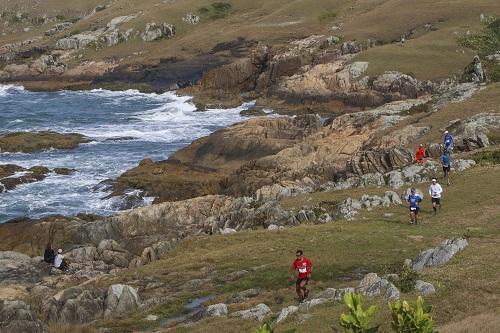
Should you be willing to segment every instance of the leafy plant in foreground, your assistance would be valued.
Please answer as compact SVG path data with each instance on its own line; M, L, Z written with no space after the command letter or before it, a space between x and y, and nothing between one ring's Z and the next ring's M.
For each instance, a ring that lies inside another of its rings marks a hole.
M377 310L377 306L372 306L365 310L363 309L363 305L364 301L362 295L354 293L346 293L344 296L344 302L349 310L349 314L342 313L340 317L340 325L344 328L346 332L353 333L373 333L378 331L378 326L372 326L371 322L374 315Z
M419 296L414 307L411 306L408 302L399 300L394 303L387 303L392 316L391 326L394 331L398 333L434 333L433 324L433 320L430 314L431 308L424 303L424 299L420 296Z
M265 323L266 324L261 325L255 329L252 333L273 333L273 329L272 328L269 324Z

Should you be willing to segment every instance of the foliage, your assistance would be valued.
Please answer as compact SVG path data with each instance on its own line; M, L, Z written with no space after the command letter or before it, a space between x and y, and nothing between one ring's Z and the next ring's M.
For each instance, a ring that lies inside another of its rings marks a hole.
M424 299L420 296L419 296L414 307L411 306L408 302L399 300L392 304L389 301L388 306L392 316L391 326L394 331L398 333L431 333L435 332L433 328L433 320L429 313L430 313L431 308L424 303Z
M484 28L479 33L467 35L460 37L459 40L460 44L464 46L472 49L478 51L480 55L486 55L494 53L500 49L500 17L490 18L485 20L484 24Z
M378 331L378 326L371 326L371 322L374 315L377 310L377 306L372 306L365 310L363 309L363 305L364 301L362 295L355 293L346 293L344 296L344 303L348 308L350 313L346 314L342 313L340 319L340 325L344 328L346 332L353 333L370 333Z
M476 50L483 60L487 77L492 81L496 82L500 81L500 64L493 60L488 60L486 56L491 55L500 50L500 17L490 17L484 20L484 27L479 33L462 36L459 38L459 42L462 46Z
M500 164L500 150L495 150L493 151L485 151L477 153L472 157L474 161L478 164L483 165Z
M401 267L397 272L398 278L394 283L398 289L405 293L413 291L415 287L416 281L417 281L419 276L417 272L410 267Z
M322 14L318 16L318 20L321 22L326 22L333 21L336 17L336 13L332 11L327 11L327 12Z
M265 323L266 324L261 325L254 330L253 331L252 333L273 333L273 329L272 328L269 324Z
M227 16L228 12L232 7L233 6L229 3L225 2L215 2L211 4L211 5L215 12L212 14L211 18L214 19L222 18L226 16Z

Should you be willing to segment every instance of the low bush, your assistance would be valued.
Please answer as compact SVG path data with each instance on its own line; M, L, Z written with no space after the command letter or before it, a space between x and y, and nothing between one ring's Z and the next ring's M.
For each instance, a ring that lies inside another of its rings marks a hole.
M349 314L342 313L340 317L340 326L344 328L346 332L353 333L373 333L378 331L378 326L372 326L371 322L375 313L377 310L377 306L372 306L365 310L363 309L363 305L364 301L362 295L355 293L346 293L344 296L344 302L349 310Z
M399 300L394 303L389 303L388 306L392 316L391 327L396 333L434 333L433 320L430 315L431 307L426 305L423 298L420 295L417 299L415 306L411 306L408 302Z

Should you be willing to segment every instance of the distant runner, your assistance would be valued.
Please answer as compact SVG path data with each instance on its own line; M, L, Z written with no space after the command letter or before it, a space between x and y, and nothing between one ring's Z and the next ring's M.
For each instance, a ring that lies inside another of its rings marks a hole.
M447 151L451 153L454 144L454 140L451 134L446 130L444 133L444 137L443 142L444 140L444 146L445 152Z
M450 178L449 174L451 170L451 157L449 151L445 151L441 157L441 159L443 170L444 177L447 181L447 184L449 187L450 183Z
M407 201L409 205L410 217L410 224L414 224L413 223L417 224L418 222L417 217L418 219L418 214L420 209L419 204L422 200L421 196L420 195L416 193L416 189L412 187L411 192L408 196Z
M296 278L296 290L299 300L299 302L303 302L308 296L309 291L307 289L307 285L312 273L312 264L310 259L304 256L302 250L296 250L296 258L293 262L290 268L293 278Z
M425 149L422 143L416 151L415 155L416 163L419 165L423 165L425 162L424 158L425 156Z
M433 208L435 215L437 212L439 208L440 211L441 206L440 201L443 190L441 186L437 181L436 179L432 179L432 182L429 188L429 195L431 196L431 200Z

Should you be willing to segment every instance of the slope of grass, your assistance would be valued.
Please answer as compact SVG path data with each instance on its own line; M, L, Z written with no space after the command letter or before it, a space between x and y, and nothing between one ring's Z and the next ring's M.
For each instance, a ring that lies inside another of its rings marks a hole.
M431 215L431 203L425 200L422 207L421 225L409 226L406 207L394 207L362 212L354 222L340 221L322 225L305 225L276 232L263 231L247 231L228 236L194 237L185 241L165 258L140 268L119 279L128 280L143 277L155 277L168 283L171 288L177 290L176 297L185 300L207 294L218 295L211 303L225 302L232 293L250 288L260 287L264 291L257 297L241 305L230 305L230 311L247 308L261 302L268 304L275 312L288 305L295 303L293 285L289 278L288 268L296 249L301 247L316 265L311 285L313 293L327 287L340 287L357 285L353 273L359 268L382 273L388 265L400 265L405 258L412 258L422 250L438 245L442 240L455 236L467 236L471 245L443 267L423 270L421 278L434 284L438 293L427 298L434 308L435 319L439 326L480 313L496 313L499 303L500 286L497 274L500 264L496 259L500 242L500 211L497 206L500 195L500 165L473 168L456 176L453 185L445 188L442 211L436 216ZM286 332L293 328L298 332L331 332L332 325L337 326L339 313L346 310L340 305L331 304L316 308L310 313L312 317L304 321L300 316L293 316L285 323L277 326L277 332ZM248 332L257 323L229 318L208 320L186 327L177 327L173 332ZM212 282L194 292L182 292L180 287L188 280L210 278ZM137 313L130 321L113 323L112 328L137 327L145 314ZM357 193L333 192L311 195L322 195L321 200L336 200L348 195L356 197ZM369 299L368 304L380 304L379 322L383 322L388 316L384 299ZM171 315L183 310L177 301L154 311ZM288 208L300 207L311 200L306 196L285 201ZM226 274L241 270L249 271L243 277L232 282L225 281ZM380 188L367 191L382 194L386 189ZM404 294L402 298L414 300L415 294ZM426 192L427 183L416 186Z

